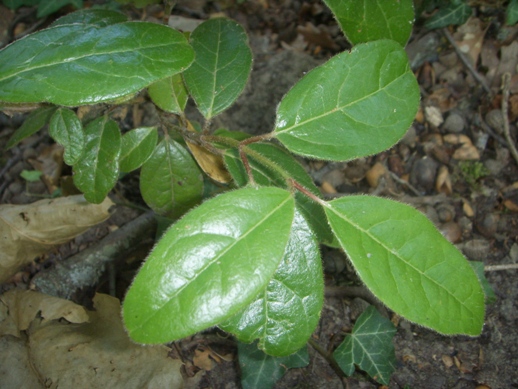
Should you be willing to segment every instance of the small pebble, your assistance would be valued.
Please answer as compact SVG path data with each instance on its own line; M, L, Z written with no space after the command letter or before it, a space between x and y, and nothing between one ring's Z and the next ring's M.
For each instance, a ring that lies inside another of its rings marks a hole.
M439 220L444 223L452 221L455 215L455 210L453 206L449 204L442 203L437 206L436 209L438 216Z
M410 180L411 184L417 187L418 189L426 191L427 193L431 193L435 185L435 181L438 165L432 158L424 157L416 162L413 166L410 175Z
M440 228L440 230L442 234L446 239L452 243L457 243L461 241L462 235L462 231L459 225L452 221L451 221L444 223Z
M465 126L465 121L464 119L460 114L453 112L446 119L443 125L443 127L447 132L454 133L460 133L464 130Z
M474 239L465 243L463 247L463 251L466 256L471 260L478 261L482 261L486 259L489 253L490 248L490 244L486 240L478 239Z
M498 225L499 215L495 213L490 213L482 216L481 218L477 218L476 222L476 227L479 232L483 235L488 238L493 238L497 230Z

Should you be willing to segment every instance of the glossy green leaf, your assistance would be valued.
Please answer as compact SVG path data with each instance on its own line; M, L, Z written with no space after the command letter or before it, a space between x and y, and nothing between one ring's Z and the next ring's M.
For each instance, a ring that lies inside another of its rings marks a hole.
M392 310L409 320L447 335L460 334L479 335L484 321L484 294L477 278L469 263L455 247L449 243L428 219L414 208L391 200L368 196L347 196L330 202L325 210L333 230L361 279L376 296Z
M424 26L430 29L435 29L449 26L450 25L460 25L466 22L472 14L472 8L463 0L454 0L441 6L438 11L425 22Z
M195 62L183 74L186 86L204 117L209 119L225 110L236 100L243 90L250 74L252 63L252 57L251 50L248 44L248 38L243 28L235 22L224 18L215 18L204 22L191 33L190 41L196 54Z
M52 106L45 106L37 109L29 114L22 124L13 134L10 138L7 143L7 147L8 149L14 146L24 139L36 133L48 123L53 115L57 108Z
M142 166L140 177L140 188L143 199L156 213L172 218L177 218L202 200L203 182L202 175L195 161L185 148L172 139L164 139L158 144L150 158Z
M77 116L72 110L65 108L59 108L52 116L49 125L49 134L53 139L64 147L64 159L65 163L71 166L77 162L81 156L85 147L85 136L81 122Z
M286 181L286 177L291 178L300 183L312 193L319 196L320 192L313 182L311 178L302 166L287 152L283 149L270 143L257 143L247 146L254 154L248 157L249 161L255 181L260 185L265 186L276 186L288 188ZM320 242L325 243L330 243L333 239L332 231L326 221L325 215L321 206L298 191L295 195L298 205L304 215L312 227ZM230 173L238 186L245 186L248 182L248 177L243 164L236 149L231 149L226 152L225 157L225 163ZM279 171L272 168L272 165L281 168L287 176L285 177Z
M513 25L517 23L518 21L518 0L511 0L507 7L506 12L506 24L509 25Z
M298 82L284 97L278 108L274 135L292 152L317 159L344 161L380 152L392 146L406 133L416 114L420 97L419 87L409 65L406 53L398 43L390 40L380 40L357 45L349 52L342 53L334 57L325 64L311 71Z
M306 367L309 363L309 355L306 347L302 348L297 352L289 356L283 357L273 357L266 354L259 349L255 343L249 344L238 342L238 356L241 373L241 382L243 389L271 389L277 381L284 376L288 369Z
M181 74L175 74L177 75L160 80L149 86L148 91L150 97L155 104L164 111L179 114L183 113L188 100L188 94L182 78Z
M99 27L105 27L109 25L120 23L129 21L128 20L127 16L118 12L100 9L84 9L68 14L58 19L51 24L51 27L53 27L70 24L76 24L91 25Z
M190 65L193 59L193 51L182 34L166 26L145 22L123 22L102 27L92 24L68 24L55 26L24 37L0 51L0 101L11 103L26 103L47 102L67 106L73 106L110 101L135 93L153 82L180 72Z
M44 17L56 12L66 5L71 5L78 9L83 7L83 0L45 0L40 2L37 12L37 17L39 18Z
M349 376L353 374L356 365L369 374L372 378L385 385L389 384L391 374L395 371L396 365L396 360L394 347L392 339L397 330L391 322L391 321L381 315L373 306L369 306L358 319L354 326L352 333L345 338L345 339L335 351L333 355L338 364L345 374Z
M469 263L475 272L481 284L484 291L485 299L486 304L493 304L497 299L493 289L491 285L485 276L484 269L484 263L476 261L469 261Z
M117 123L106 116L103 116L93 121L85 127L84 131L85 137L85 144L84 151L80 159L73 167L74 176L73 179L76 186L84 195L87 201L98 204L102 202L110 191L115 185L118 178L119 170L119 159L121 144L121 136Z
M133 4L138 8L142 8L148 5L153 4L159 3L162 0L115 0L119 3L124 4Z
M124 134L122 138L120 161L120 170L123 172L130 172L142 166L145 162L152 154L157 144L158 138L158 133L156 127L140 127L132 130Z
M225 320L250 303L259 292L264 289L281 261L289 237L294 214L294 201L290 192L277 188L245 188L223 194L209 200L192 210L166 232L150 254L134 281L126 296L123 309L123 315L126 327L131 338L139 343L165 343L191 335Z
M322 266L318 244L307 222L299 211L296 211L288 243L282 260L273 277L268 284L265 290L261 291L250 305L219 326L226 331L234 334L240 341L249 343L259 338L259 348L269 355L280 356L286 356L292 354L305 345L318 324L323 303L323 287Z
M360 43L382 39L392 39L405 46L411 34L414 18L413 0L323 0L334 14L341 28L349 41L354 45Z

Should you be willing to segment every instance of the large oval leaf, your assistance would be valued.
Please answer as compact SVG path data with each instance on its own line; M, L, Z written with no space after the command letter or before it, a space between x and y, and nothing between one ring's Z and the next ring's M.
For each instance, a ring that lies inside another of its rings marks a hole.
M391 309L409 320L448 335L457 334L480 335L484 318L484 294L478 278L467 261L458 250L447 241L428 219L414 208L391 200L368 196L348 196L330 202L325 210L332 228L363 282L377 297Z
M84 150L79 160L73 167L74 175L73 180L77 188L83 192L85 197L89 202L98 204L102 202L110 191L115 185L118 178L119 168L119 158L121 147L121 136L117 123L106 116L103 116L91 122L84 130L85 141Z
M217 196L194 209L168 230L152 252L137 276L125 299L123 309L124 320L130 336L133 340L143 343L164 343L185 337L225 320L247 305L266 286L282 259L289 236L294 215L294 200L289 192L276 188L245 188Z
M200 171L196 163L186 149L172 139L163 139L156 147L153 153L142 166L140 177L140 188L143 199L156 213L173 218L179 217L201 200L203 189L203 179Z
M109 25L128 21L127 16L115 11L99 9L83 9L78 11L68 14L58 19L51 24L52 27L69 24L85 24L94 25L100 27L104 27Z
M204 22L192 32L190 40L196 54L195 60L191 67L183 73L184 79L188 89L203 116L208 119L222 112L234 102L244 89L250 73L252 62L252 56L246 33L240 25L233 21L222 18L216 18Z
M323 0L333 12L341 28L344 32L348 40L354 45L360 43L382 39L393 39L404 47L411 35L414 18L413 4L412 0Z
M281 101L277 111L276 125L274 134L290 151L313 158L345 161L383 151L394 144L405 134L417 111L420 93L418 84L409 66L405 50L397 43L388 39L356 45L351 51L339 54L323 65L311 71L296 84Z
M182 34L166 26L145 22L125 22L101 27L94 24L70 24L60 25L29 35L0 51L0 101L12 103L23 103L46 102L67 106L75 106L113 100L136 92L156 81L182 71L193 61L193 51Z
M284 256L276 272L264 291L261 291L254 301L246 308L219 326L223 329L236 335L239 340L249 343L259 337L259 348L269 355L280 356L286 356L295 352L305 345L318 324L323 303L323 287L322 266L318 244L307 222L299 211L296 211L290 236Z

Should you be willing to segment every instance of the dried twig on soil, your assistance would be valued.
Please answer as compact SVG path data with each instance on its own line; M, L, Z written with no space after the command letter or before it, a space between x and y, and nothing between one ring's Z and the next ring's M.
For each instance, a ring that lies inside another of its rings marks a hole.
M466 57L457 44L450 33L447 28L443 28L442 31L445 36L454 49L459 58L470 72L477 81L489 95L493 95L492 94L491 90L486 81L477 71Z
M156 221L152 212L148 212L129 222L103 239L96 245L82 251L53 268L35 275L30 286L41 292L61 298L70 299L80 290L95 286L105 271L109 263L126 258L134 251L136 246L146 241L153 241L156 228Z
M484 271L492 271L511 270L518 270L518 264L505 264L501 265L489 265L484 267Z
M511 137L510 130L508 115L508 105L510 90L510 83L511 77L510 73L504 73L502 77L502 97L501 108L503 120L503 125L504 135L511 153L513 156L518 165L518 152Z

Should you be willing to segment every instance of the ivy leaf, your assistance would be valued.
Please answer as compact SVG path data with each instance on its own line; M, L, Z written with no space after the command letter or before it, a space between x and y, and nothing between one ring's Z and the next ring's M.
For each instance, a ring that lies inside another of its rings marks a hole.
M277 270L265 289L259 293L250 305L219 326L226 331L234 334L240 341L250 343L259 337L259 348L267 354L280 357L292 354L305 345L318 324L323 303L323 290L322 265L318 245L308 224L300 212L296 210L290 235L284 256Z
M118 12L114 11L99 9L84 9L68 14L58 19L51 24L51 27L70 24L76 24L91 25L99 27L105 27L109 25L120 23L129 21L128 20L127 16Z
M511 0L507 7L506 12L506 24L509 25L513 25L517 23L518 21L518 0Z
M10 138L7 143L7 149L8 149L14 146L24 139L32 135L40 130L44 126L49 122L57 107L51 106L45 106L37 109L30 113L23 123L13 134Z
M273 357L266 354L259 349L255 343L249 344L238 342L238 356L241 373L241 382L243 389L269 389L291 368L300 368L309 365L309 355L306 347L302 348L297 352L289 356L283 357Z
M255 181L260 185L265 186L276 186L287 188L286 177L271 166L277 166L282 169L287 176L295 180L304 186L312 193L319 196L320 192L313 182L311 178L302 166L287 152L283 149L275 145L267 143L253 143L246 148L254 153L249 155L249 161ZM298 191L295 195L298 206L312 227L320 242L325 243L331 243L333 240L333 235L328 224L327 224L324 212L321 206ZM229 171L238 186L244 186L248 184L248 176L237 150L233 149L226 151L224 160Z
M424 26L429 29L435 29L449 26L450 25L462 25L467 21L472 14L472 9L464 0L453 0L442 5L436 13L425 22Z
M406 53L398 43L390 40L380 40L354 46L351 51L342 53L334 57L325 64L311 71L298 82L285 96L278 107L274 135L292 152L312 158L341 161L345 161L381 152L395 144L405 133L412 122L417 111L420 97L419 87L409 65Z
M142 22L124 22L101 27L94 24L68 24L55 26L24 37L0 51L0 101L12 103L27 103L48 102L65 106L75 106L115 100L133 94L154 82L182 71L192 63L194 53L182 34L168 27L154 23Z
M358 319L353 329L352 334L347 336L333 354L334 357L340 367L346 375L351 376L355 368L355 364L368 373L372 378L385 385L389 384L391 374L395 371L396 361L394 346L392 342L392 338L396 332L394 325L386 318L381 315L373 306L369 306Z
M140 127L132 130L124 134L122 138L120 161L120 170L123 172L130 172L140 167L152 154L157 144L158 134L156 127Z
M160 80L149 86L148 91L150 97L155 104L164 111L179 114L183 113L188 100L188 94L182 78L181 74L177 74L170 77Z
M382 302L395 312L411 321L446 335L463 334L476 336L481 333L484 317L484 294L477 277L468 262L456 248L450 244L425 216L411 207L391 200L368 196L347 196L330 202L325 210L332 228L340 244L345 251L363 282Z
M349 41L354 45L360 43L382 39L392 39L405 46L411 34L414 18L413 0L323 0L335 16L342 30Z
M209 119L225 110L236 100L243 90L250 74L252 63L252 56L246 33L240 25L233 21L222 18L215 18L202 23L192 32L190 40L196 54L195 62L183 74L186 86L204 117Z
M46 1L40 1L37 12L37 17L40 18L44 17L56 12L60 9L66 5L71 5L78 9L83 8L83 0L48 0Z
M152 155L142 166L140 177L140 188L143 199L156 213L172 218L179 217L201 200L203 189L203 181L201 173L189 152L177 142L171 139L163 139L156 147Z
M73 167L74 174L73 179L74 183L79 190L84 193L84 196L89 203L100 204L115 185L118 178L119 170L119 159L121 144L121 136L117 123L106 116L93 120L84 130L85 140L84 151L80 159Z
M282 189L270 188L247 188L225 193L209 200L191 211L166 231L145 262L128 292L124 303L123 316L130 338L139 343L165 343L188 336L225 320L250 303L255 296L266 286L281 261L289 237L294 214L294 200L290 193Z
M80 120L72 110L65 108L58 108L52 116L49 125L49 134L53 139L64 147L64 160L67 165L72 166L78 161L82 154L85 146L85 137L82 125Z

